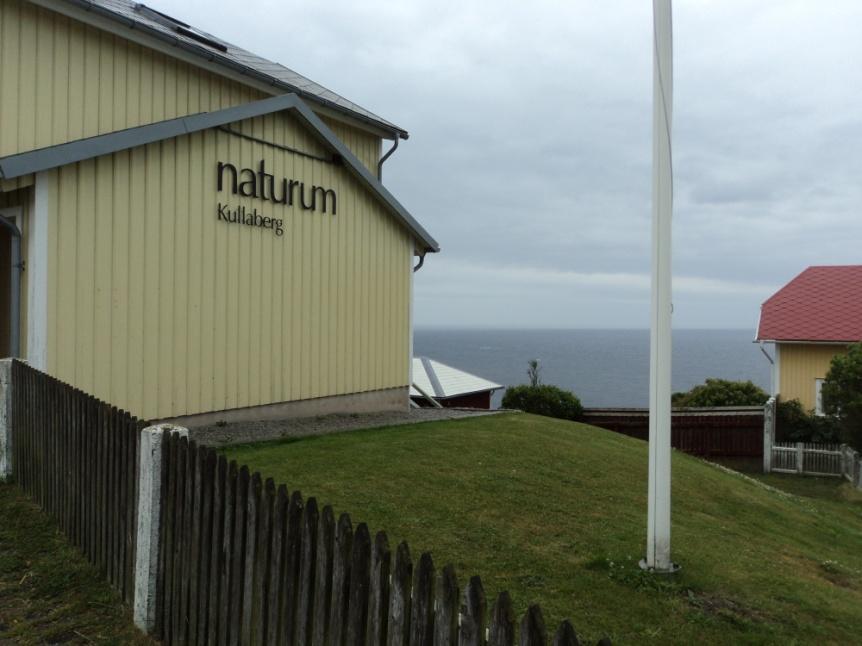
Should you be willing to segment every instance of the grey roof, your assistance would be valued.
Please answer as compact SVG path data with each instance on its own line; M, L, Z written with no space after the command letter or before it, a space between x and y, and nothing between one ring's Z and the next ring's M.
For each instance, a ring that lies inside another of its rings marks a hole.
M263 58L176 19L165 15L150 7L128 0L59 0L112 19L130 28L143 32L205 59L277 87L284 91L296 93L307 99L358 119L405 139L409 136L407 131L290 69L282 65ZM205 40L212 41L215 46L207 44ZM196 39L195 34L204 37Z
M11 179L143 145L263 115L286 110L292 111L318 138L321 142L342 160L346 169L362 184L424 245L424 251L439 252L439 245L382 184L307 105L295 94L286 94L208 113L201 113L114 132L0 158L0 179Z

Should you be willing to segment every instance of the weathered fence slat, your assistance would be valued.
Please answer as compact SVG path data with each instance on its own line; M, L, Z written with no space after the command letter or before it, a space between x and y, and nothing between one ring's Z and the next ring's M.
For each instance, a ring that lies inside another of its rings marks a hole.
M489 630L489 635L488 646L513 646L515 635L515 617L509 592L503 591L499 595L493 607Z
M191 585L193 566L193 536L196 512L195 497L198 447L196 442L188 440L184 463L185 477L184 476L183 512L181 528L182 533L181 550L179 604L178 639L183 644L187 644L193 635L190 631L190 617Z
M170 491L172 481L171 472L172 459L171 446L175 447L176 438L174 434L168 434L164 439L161 445L162 454L161 461L162 465L160 490L161 496L159 527L159 541L160 545L157 581L158 591L156 596L157 606L154 635L155 639L164 640L165 630L165 608L169 606L169 582L170 578L168 553L170 555L172 529L171 525L173 497Z
M126 419L122 426L122 432L125 438L125 454L124 461L126 465L133 464L137 466L133 469L125 469L125 501L138 501L137 490L140 466L136 464L139 453L137 446L139 435L137 425L133 419ZM133 603L134 589L134 572L137 548L136 542L137 536L137 503L125 505L125 541L127 547L124 566L127 573L125 598L129 604ZM162 479L162 492L167 478L166 472L164 468L161 475ZM161 622L157 619L157 634L161 634Z
M520 646L547 646L547 632L541 610L538 605L531 605L522 619L520 626Z
M259 644L266 644L268 593L272 574L270 565L272 560L272 531L275 491L274 481L270 478L264 482L259 511L258 543L255 561L255 574L253 600L252 629L252 643Z
M229 606L227 626L229 631L228 636L228 643L235 644L240 642L241 619L243 606L246 525L250 480L249 469L243 465L239 470L237 480L234 510L232 548L229 560L231 567L229 599Z
M350 572L353 536L352 524L349 515L341 514L336 528L333 558L333 573L332 596L329 627L330 637L330 643L334 645L340 645L345 643L346 628L350 587Z
M213 571L212 564L213 545L218 540L213 524L213 503L214 495L217 489L216 474L218 458L214 451L204 447L200 461L201 469L200 485L201 489L200 531L199 535L200 547L199 556L197 560L199 571L196 584L196 635L199 643L205 642L208 638L208 633L210 593L210 580Z
M388 614L388 622L389 630L387 640L387 646L408 646L410 638L410 624L412 605L412 591L413 567L407 542L401 542L396 551L395 561L393 569Z
M436 596L436 604L434 638L434 646L455 646L458 642L459 592L456 575L453 566L446 565L437 581Z
M371 541L369 531L365 523L360 523L354 533L350 566L349 598L346 637L346 643L351 645L362 646L366 643L369 596Z
M213 487L211 508L210 537L210 559L208 567L207 612L205 631L200 634L206 636L206 644L218 644L218 623L220 608L220 601L219 592L221 583L222 563L222 549L224 538L224 513L225 501L227 497L226 482L228 471L226 457L218 454L213 472Z
M237 492L239 476L236 462L232 461L228 464L225 485L225 498L223 508L222 539L221 551L223 555L220 562L219 579L219 591L217 635L217 643L221 646L225 646L230 643L230 625L236 622L229 622L232 600L233 547Z
M481 580L477 575L470 579L464 591L464 603L462 608L459 638L459 646L481 646L485 643L486 611L486 599Z
M300 572L302 518L304 505L300 491L294 491L290 498L287 515L287 531L282 558L284 565L284 578L282 582L282 593L280 616L280 625L279 632L281 636L280 643L289 644L295 643L299 580Z
M435 568L430 553L426 552L421 555L415 572L410 627L410 646L432 646L433 642L434 616L434 598Z
M194 475L191 492L190 541L188 553L188 595L186 608L188 639L187 643L196 644L198 639L198 612L200 592L199 586L201 570L202 534L201 528L202 522L202 503L204 484L205 456L208 450L193 443L194 447L192 462L194 469Z
M317 554L314 597L314 604L312 638L312 644L327 644L329 637L329 620L332 594L333 556L335 533L335 522L332 507L327 505L323 510L320 516L317 538Z
M553 641L553 646L580 646L580 642L572 625L567 619L560 624Z
M286 487L282 485L278 487L273 505L272 535L271 552L272 556L269 565L271 577L267 601L267 625L266 644L279 644L281 618L280 614L281 598L284 593L284 553L287 530L288 496Z
M247 503L246 538L245 567L243 585L243 601L241 619L241 644L252 644L253 635L257 627L253 625L254 613L255 564L258 545L258 536L260 521L260 511L262 488L262 481L259 473L255 472L252 477Z
M302 522L298 596L296 643L303 646L311 646L312 626L313 619L314 583L316 572L317 538L319 514L316 498L309 498L305 505Z
M386 534L381 531L376 534L371 556L370 595L369 600L367 645L372 646L385 646L389 607L391 554Z
M122 500L124 496L124 486L125 480L122 466L125 449L125 439L122 429L121 421L116 408L112 408L111 421L111 433L114 439L115 446L112 461L114 465L113 487L115 492L113 504L113 512L114 518L112 523L115 534L114 540L113 571L115 586L120 592L122 597L125 590L125 579L123 566L125 559L125 516L122 507Z

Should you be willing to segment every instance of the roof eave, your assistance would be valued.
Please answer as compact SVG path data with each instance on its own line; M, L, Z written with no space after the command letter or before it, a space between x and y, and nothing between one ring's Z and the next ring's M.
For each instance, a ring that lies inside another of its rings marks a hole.
M785 343L794 344L817 345L845 345L862 342L862 340L826 340L818 339L796 338L762 338L758 337L755 341L763 343Z

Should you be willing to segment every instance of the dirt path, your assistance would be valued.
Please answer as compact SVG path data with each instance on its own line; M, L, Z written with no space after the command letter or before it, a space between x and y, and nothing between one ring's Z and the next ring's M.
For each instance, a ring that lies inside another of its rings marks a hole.
M333 415L305 418L251 422L241 422L195 428L190 431L190 437L202 445L219 446L256 442L286 438L313 436L371 428L435 421L459 419L469 417L496 414L503 411L480 411L473 409L459 409L451 408L437 409L423 408L400 412L388 412L346 415Z

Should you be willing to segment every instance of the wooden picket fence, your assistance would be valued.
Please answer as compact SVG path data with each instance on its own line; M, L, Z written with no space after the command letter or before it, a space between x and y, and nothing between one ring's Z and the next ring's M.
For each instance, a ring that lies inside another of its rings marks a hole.
M489 614L481 579L473 576L462 590L451 565L438 572L429 553L422 554L414 564L407 544L402 542L393 552L384 531L373 538L364 522L354 527L349 515L341 514L337 521L330 505L320 509L316 500L288 490L205 447L174 434L163 445L160 592L155 635L169 644L346 644L352 646L481 646L542 645L567 646L579 643L571 623L563 621L550 642L539 605L530 607L517 625L510 595L501 592Z
M12 364L12 401L11 450L17 484L59 523L60 528L68 538L122 595L125 602L132 603L136 534L137 471L140 431L144 425L134 417L18 361Z
M161 443L159 543L154 636L168 644L229 644L383 646L547 646L569 646L580 643L571 624L565 620L549 638L539 605L530 606L518 623L509 593L501 592L489 610L480 577L472 577L462 589L451 565L438 570L428 552L414 562L406 542L392 550L384 531L372 536L364 522L355 527L347 513L336 519L332 508L279 485L174 432ZM136 553L142 421L24 364L13 361L11 447L16 483L58 521L60 528L131 605L136 591Z

